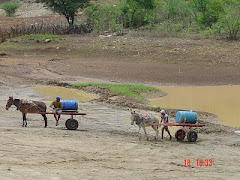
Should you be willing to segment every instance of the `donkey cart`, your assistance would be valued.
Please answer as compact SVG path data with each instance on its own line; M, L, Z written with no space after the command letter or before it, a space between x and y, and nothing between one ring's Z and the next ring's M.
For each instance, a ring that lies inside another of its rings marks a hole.
M175 134L175 138L179 141L183 141L185 138L187 134L187 138L188 142L196 142L198 138L198 136L197 132L192 129L194 128L198 128L203 127L206 125L204 124L198 124L182 123L168 123L164 125L170 126L183 127L179 129L178 129Z
M78 128L79 124L77 120L73 118L75 117L73 116L84 116L87 114L85 113L79 113L75 111L64 111L59 114L61 115L69 115L70 117L70 118L66 120L65 125L68 130L76 130ZM40 112L37 114L45 114L45 115L49 114L53 114L53 115L57 113L51 112Z

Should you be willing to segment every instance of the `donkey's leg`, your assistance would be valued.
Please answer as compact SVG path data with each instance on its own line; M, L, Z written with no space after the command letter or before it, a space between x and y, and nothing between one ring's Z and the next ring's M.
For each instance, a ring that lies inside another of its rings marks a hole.
M46 114L42 114L42 115L44 119L45 125L45 129L47 126L47 118Z
M24 127L25 123L24 124L25 119L25 115L26 114L22 113L22 118L23 122L22 123L22 127Z
M139 128L138 135L140 141L141 139L141 133L140 135L141 126L139 124Z
M27 114L25 114L25 127L27 127Z
M158 126L153 125L152 127L156 133L155 141L156 140L157 140L159 135L159 131Z
M143 125L142 127L144 131L145 135L147 139L148 140L149 140L146 130L145 126Z
M26 113L23 113L23 127L27 127L27 126Z

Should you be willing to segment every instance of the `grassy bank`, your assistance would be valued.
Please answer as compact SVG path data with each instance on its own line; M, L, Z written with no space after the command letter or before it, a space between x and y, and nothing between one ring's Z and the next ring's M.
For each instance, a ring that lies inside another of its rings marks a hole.
M73 84L72 87L81 89L84 88L89 87L106 89L107 90L113 95L119 96L123 96L136 100L140 102L143 102L144 98L144 93L149 93L160 92L160 89L156 88L157 87L148 86L141 84L120 84L102 83L75 83L77 84Z
M19 38L15 38L22 41L29 41L42 42L46 42L46 40L53 42L58 42L64 39L61 36L57 35L50 34L46 33L48 34L32 34L20 36Z
M1 43L0 44L0 51L7 51L5 52L16 51L30 50L39 49L43 49L49 47L55 47L55 44L64 41L65 39L64 37L60 35L46 34L31 34L27 35L23 35L18 37L12 38L5 42Z

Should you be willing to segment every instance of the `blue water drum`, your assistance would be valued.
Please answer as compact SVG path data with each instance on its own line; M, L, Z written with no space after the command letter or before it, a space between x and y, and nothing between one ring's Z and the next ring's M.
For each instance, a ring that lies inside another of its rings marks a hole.
M198 114L196 112L190 111L178 111L176 114L176 122L179 123L188 123L195 124L197 122Z
M69 110L74 111L78 110L78 102L75 100L64 100L62 101L63 109L64 110Z

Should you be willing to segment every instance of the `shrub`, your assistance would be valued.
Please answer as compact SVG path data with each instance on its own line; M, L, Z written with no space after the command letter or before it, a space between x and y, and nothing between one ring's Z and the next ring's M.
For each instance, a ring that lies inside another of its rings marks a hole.
M182 28L184 29L188 27L188 26L192 24L193 18L193 12L188 3L184 0L165 0L164 9L165 13L165 21L166 21L174 26L174 24L178 24L178 25L182 24Z
M182 34L189 35L194 34L203 35L206 37L210 37L215 34L221 35L227 35L228 39L237 39L239 32L239 15L240 11L238 5L240 0L122 0L115 5L93 5L87 8L86 12L87 16L87 26L92 28L97 32L101 32L105 31L112 32L119 32L123 30L123 28L131 28L136 29L143 27L142 29L165 34L169 33L171 35L177 36Z
M121 11L119 7L120 6L112 5L102 5L100 6L92 5L88 7L85 12L87 16L87 22L92 28L95 32L105 32L103 31L112 32L121 32L123 28L123 25L121 17L122 12Z
M218 32L220 34L226 34L226 37L230 40L237 40L240 30L240 3L239 1L235 1L226 5L224 9L224 13L222 14L219 22L217 28L219 29Z
M0 7L0 8L4 10L7 16L14 16L14 15L16 11L19 7L19 3L15 2L7 2L3 3Z
M217 22L219 18L221 13L223 12L224 4L224 0L193 0L193 4L192 5L195 12L196 21L200 24L206 27L211 27Z
M154 9L156 8L156 4L155 0L123 0L121 4L122 15L123 17L124 27L131 27L135 28L151 23L154 19Z

